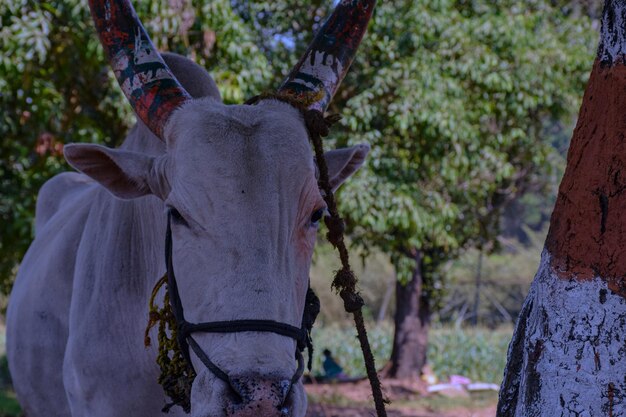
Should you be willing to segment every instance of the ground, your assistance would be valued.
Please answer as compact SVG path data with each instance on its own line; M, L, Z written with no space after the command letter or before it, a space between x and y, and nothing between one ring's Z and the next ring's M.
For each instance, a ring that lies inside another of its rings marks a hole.
M391 402L387 409L389 417L494 417L496 413L497 393L489 392L473 393L463 397L444 397L437 394L427 394L425 384L404 381L387 379L382 381L385 391ZM369 384L366 380L356 383L324 384L307 384L306 389L309 400L309 408L306 417L359 417L376 416Z
M493 392L473 393L466 397L449 398L434 394L426 394L424 387L401 381L383 380L385 391L392 402L388 409L388 417L494 417L496 413L497 394ZM306 388L309 399L309 405L307 417L367 417L376 415L371 399L371 392L367 380L356 383L328 384L308 384ZM17 417L22 415L13 394L9 389L0 393L0 417Z

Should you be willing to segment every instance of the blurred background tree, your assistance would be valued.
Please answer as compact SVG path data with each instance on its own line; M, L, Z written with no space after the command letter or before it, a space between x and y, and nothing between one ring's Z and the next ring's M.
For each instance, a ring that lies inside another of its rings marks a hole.
M547 128L557 121L569 126L577 109L592 57L590 52L595 34L588 19L568 14L547 2L539 1L390 1L379 4L373 25L365 40L366 60L362 55L348 77L348 84L360 87L343 107L345 131L335 136L339 145L365 139L373 145L372 159L360 175L342 190L342 210L349 219L353 241L366 248L376 248L389 255L397 273L395 320L395 336L390 374L399 378L418 375L426 361L427 334L432 311L437 309L449 285L441 267L469 247L475 247L480 254L497 250L503 209L528 192L540 192L557 182L554 173L559 164ZM481 273L479 265L475 274L479 296Z
M396 280L395 331L391 373L395 377L417 375L426 361L427 334L432 313L440 309L454 273L442 268L469 248L478 248L468 256L482 259L483 254L498 250L502 224L511 235L522 234L527 221L519 221L521 211L540 228L553 203L540 197L545 188L557 184L562 157L558 151L567 146L569 131L592 59L594 5L585 1L391 0L379 2L370 28L353 67L329 110L345 115L328 142L329 148L366 141L373 145L369 163L341 192L339 199L353 242L365 260L374 252L389 259L394 271L380 270ZM0 3L0 195L0 292L8 293L18 263L31 240L36 193L45 180L67 167L62 157L62 144L70 142L97 142L112 146L120 143L134 118L104 60L84 0L10 0ZM247 97L276 87L296 61L333 5L332 1L252 1L148 0L135 3L139 16L159 48L189 56L213 73L226 103L240 103ZM474 274L479 285L484 271Z
M36 195L39 188L49 177L66 168L62 156L62 144L70 141L107 143L111 145L122 136L130 121L130 113L126 106L118 105L123 97L102 65L102 54L88 19L88 10L78 2L43 3L28 1L10 1L0 3L0 108L0 232L0 284L3 294L9 290L16 267L30 242Z

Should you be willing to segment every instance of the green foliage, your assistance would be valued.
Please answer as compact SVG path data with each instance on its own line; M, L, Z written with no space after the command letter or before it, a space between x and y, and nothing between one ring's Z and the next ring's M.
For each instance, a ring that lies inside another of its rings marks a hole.
M54 174L69 169L62 156L62 145L71 142L95 142L113 146L120 143L134 118L107 64L95 33L86 0L53 0L47 1L10 0L0 2L0 136L3 140L0 144L0 294L9 291L16 267L31 241L37 191ZM159 48L189 55L201 64L211 67L226 102L237 103L263 89L272 75L266 57L256 43L253 28L236 15L228 1L195 2L173 2L165 0L136 2L137 12Z
M254 27L256 44L261 48L267 57L273 71L273 78L267 87L273 89L280 85L307 48L315 33L326 20L333 8L335 1L325 0L307 0L253 1L231 0L238 15L250 25ZM331 103L331 112L342 112L346 89L344 84L335 100L336 104Z
M89 14L84 2L56 2L9 1L0 3L0 120L0 192L0 292L7 293L14 269L29 244L37 190L52 175L67 168L62 158L62 144L71 141L112 143L121 137L131 119L128 107L117 105L123 99L102 63L102 53L88 20Z
M345 99L343 130L337 137L337 145L366 141L373 145L369 164L341 192L342 213L347 214L354 241L366 248L376 246L391 256L401 280L409 280L415 262L404 257L413 248L423 251L433 273L460 248L471 246L492 247L499 230L502 207L531 187L539 188L553 168L550 164L552 149L543 132L546 121L571 118L576 111L592 60L591 47L595 34L587 19L564 15L546 1L391 1L379 3L360 55L345 82L340 100ZM428 292L443 287L439 276L425 276Z
M160 49L174 52L191 57L199 64L209 69L219 88L223 99L227 103L239 104L265 86L272 74L267 60L256 42L253 29L233 11L230 1L225 0L205 1L185 1L175 2L167 0L152 0L150 1L135 2L138 14L156 46Z
M21 409L15 395L15 393L9 390L0 390L0 417L18 417L23 416Z

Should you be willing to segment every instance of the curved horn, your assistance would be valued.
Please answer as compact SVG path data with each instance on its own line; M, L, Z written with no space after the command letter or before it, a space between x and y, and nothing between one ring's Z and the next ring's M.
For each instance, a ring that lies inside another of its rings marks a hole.
M172 111L191 98L167 66L154 46L138 18L129 0L89 0L90 9L99 37L119 84L138 117L162 140L164 127Z
M293 96L302 101L308 108L322 111L326 109L338 88L355 56L358 47L366 30L374 8L376 0L340 0L335 10L319 31L300 60L278 90L281 93Z

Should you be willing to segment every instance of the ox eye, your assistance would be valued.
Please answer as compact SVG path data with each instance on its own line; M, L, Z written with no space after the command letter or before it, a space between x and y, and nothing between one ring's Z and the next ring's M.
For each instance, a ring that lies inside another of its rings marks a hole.
M315 227L319 226L319 223L323 217L327 214L327 210L326 208L322 208L317 210L312 214L311 219L311 223L313 227Z

